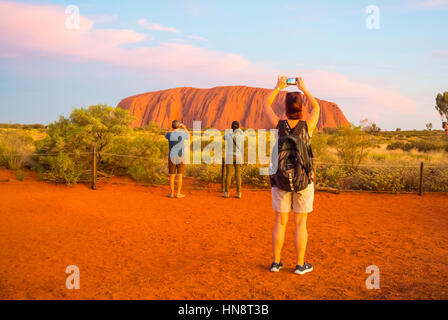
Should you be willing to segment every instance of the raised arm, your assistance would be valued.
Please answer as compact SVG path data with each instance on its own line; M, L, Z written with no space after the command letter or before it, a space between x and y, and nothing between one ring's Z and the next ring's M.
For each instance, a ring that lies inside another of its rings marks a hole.
M269 122L271 128L275 128L279 120L279 118L275 113L271 107L277 96L279 92L287 86L286 83L287 77L285 76L279 76L278 79L277 84L275 88L270 94L266 100L263 107L263 111Z
M311 137L313 133L317 126L318 120L319 122L320 112L320 106L319 104L313 96L307 89L302 78L298 78L297 85L297 86L304 94L310 102L313 108L312 110L310 119L307 121L308 129L310 135Z
M181 124L179 128L184 130L186 133L189 140L190 138L190 134L187 128L184 124Z

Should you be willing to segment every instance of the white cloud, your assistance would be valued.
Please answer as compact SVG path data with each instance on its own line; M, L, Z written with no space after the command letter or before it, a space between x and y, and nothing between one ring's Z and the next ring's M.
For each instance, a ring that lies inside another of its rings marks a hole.
M167 27L160 24L154 23L150 23L145 19L140 19L139 21L138 19L138 24L144 27L145 29L157 31L161 31L175 33L180 33L180 31L176 29L171 27Z
M208 41L208 39L204 37L192 35L188 35L187 38L194 40L201 41Z
M64 7L53 5L41 5L9 2L0 0L0 52L0 56L5 57L31 56L44 54L67 58L73 57L93 61L105 62L120 66L153 70L176 70L196 73L201 72L220 74L227 74L246 67L249 63L246 59L239 55L226 52L208 50L184 43L173 43L167 42L151 46L147 46L145 42L149 40L146 35L127 29L95 29L93 21L81 15L80 30L68 30L65 26L66 15ZM126 44L134 44L133 48L125 48Z
M434 8L439 7L448 6L448 0L424 0L416 3L417 6L419 7Z

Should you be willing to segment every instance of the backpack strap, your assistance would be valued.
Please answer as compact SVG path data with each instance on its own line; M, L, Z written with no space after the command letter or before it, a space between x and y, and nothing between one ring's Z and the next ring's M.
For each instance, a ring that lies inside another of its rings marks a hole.
M290 129L290 134L292 134L296 135L301 136L302 133L308 133L308 126L306 121L302 120L300 120L294 128Z
M291 129L287 120L279 120L279 121L276 128L278 131L279 138L280 137L285 136L290 134L290 131Z

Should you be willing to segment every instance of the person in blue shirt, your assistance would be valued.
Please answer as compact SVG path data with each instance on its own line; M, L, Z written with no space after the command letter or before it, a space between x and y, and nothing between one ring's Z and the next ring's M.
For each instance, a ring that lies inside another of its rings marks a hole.
M186 168L185 148L189 148L188 142L190 138L189 133L185 125L184 125L177 120L172 121L172 129L166 133L165 137L169 142L168 170L170 175L170 184L171 192L169 195L170 198L184 198L186 195L181 194L182 182L183 178L183 174L185 174ZM177 192L175 195L175 180L177 174Z

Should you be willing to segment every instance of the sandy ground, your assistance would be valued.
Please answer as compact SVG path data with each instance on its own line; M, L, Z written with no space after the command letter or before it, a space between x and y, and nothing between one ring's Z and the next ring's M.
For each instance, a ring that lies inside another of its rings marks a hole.
M285 267L278 275L267 272L271 261L271 235L274 219L269 191L245 191L242 200L221 198L215 187L205 190L196 190L192 181L187 184L185 199L168 199L168 187L147 187L125 180L115 183L99 183L99 190L93 191L83 184L72 188L37 181L31 173L23 182L17 181L12 171L0 170L0 277L0 299L399 299L448 299L448 194L400 195L358 193L333 194L321 192L316 194L315 209L309 219L309 245L306 259L314 265L314 272L302 276L294 275L293 220L289 223L283 257ZM77 265L80 270L80 290L68 290L65 286L67 265ZM366 268L376 264L380 270L380 290L366 290Z

